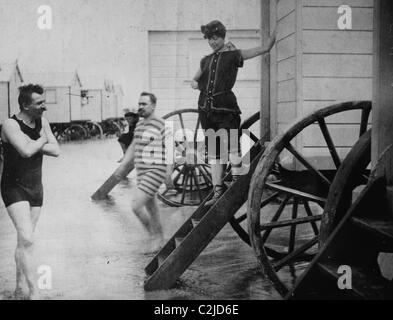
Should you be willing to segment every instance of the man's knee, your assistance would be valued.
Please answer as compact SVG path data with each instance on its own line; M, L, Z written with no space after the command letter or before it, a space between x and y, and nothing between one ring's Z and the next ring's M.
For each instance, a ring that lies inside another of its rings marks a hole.
M144 199L136 198L134 198L131 205L132 209L135 213L139 213L145 205Z
M23 233L19 235L18 240L18 244L26 248L29 248L33 246L34 245L34 241L33 234L23 234Z
M131 207L134 212L136 212L140 211L141 207L140 201L137 200L139 199L133 199L132 202Z
M152 197L150 197L146 203L146 208L149 210L156 210L157 208L156 196Z

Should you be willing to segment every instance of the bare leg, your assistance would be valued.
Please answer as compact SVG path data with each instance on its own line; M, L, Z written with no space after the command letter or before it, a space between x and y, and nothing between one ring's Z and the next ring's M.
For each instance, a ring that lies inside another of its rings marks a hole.
M211 165L211 169L213 188L214 193L212 198L205 202L205 206L210 206L214 204L221 196L224 192L223 179L226 165L224 164L216 163L212 163Z
M153 231L151 225L150 219L145 210L145 206L149 199L148 195L142 191L138 189L136 189L132 204L132 209L139 220L149 234L152 235Z
M41 207L30 207L31 221L32 221L33 233L35 232L36 226L38 222L40 215L41 211Z
M29 298L32 299L36 297L37 292L34 274L33 257L33 247L34 243L33 238L33 230L34 228L31 215L29 203L24 201L10 205L7 209L8 212L17 232L17 246L15 254L15 258L17 267L17 284L17 289L21 285L22 273L25 276L29 290Z
M222 185L222 182L226 165L224 164L217 163L215 164L211 164L211 170L212 180L213 186L220 185ZM217 161L219 161L218 159Z
M242 159L237 150L234 152L230 152L229 155L229 160L231 164L232 168L231 167L231 172L233 176L239 176L243 174L242 165Z
M126 145L122 143L119 143L122 149L123 153L124 155L127 149Z
M153 232L151 245L150 250L153 252L160 250L164 243L164 239L162 226L159 215L159 211L158 209L156 196L150 198L146 204L146 209L149 214L150 214L151 220L152 232Z
M154 232L155 237L161 239L159 240L163 240L163 232L162 225L160 220L159 213L156 196L155 196L147 200L146 207L146 211L150 214L152 231Z

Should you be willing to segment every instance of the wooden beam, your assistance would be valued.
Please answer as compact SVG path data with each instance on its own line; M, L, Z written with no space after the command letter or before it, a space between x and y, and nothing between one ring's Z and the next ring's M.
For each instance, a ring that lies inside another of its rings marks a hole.
M374 167L382 153L389 145L393 144L393 136L392 132L393 120L393 1L389 0L374 0L374 72L373 95L373 120L372 143L372 162ZM393 161L388 161L386 169L386 177L390 185L393 181Z
M261 67L261 87L260 126L260 136L261 142L270 141L270 54L266 54L262 56ZM269 40L270 34L270 0L261 0L261 30L262 46L266 46Z

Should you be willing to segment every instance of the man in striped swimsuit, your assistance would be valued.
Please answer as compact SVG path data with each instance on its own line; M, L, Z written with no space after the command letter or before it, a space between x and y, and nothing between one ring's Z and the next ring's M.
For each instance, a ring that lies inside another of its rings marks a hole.
M160 186L165 182L169 186L171 183L172 165L167 163L166 151L167 153L166 143L170 137L170 130L165 127L165 121L155 115L155 109L157 100L154 94L142 92L139 101L138 113L143 119L136 127L134 135L134 140L124 156L123 163L134 163L137 173L137 189L134 195L133 200L132 209L142 224L149 233L152 238L152 251L158 250L163 242L163 232L158 210L156 195Z

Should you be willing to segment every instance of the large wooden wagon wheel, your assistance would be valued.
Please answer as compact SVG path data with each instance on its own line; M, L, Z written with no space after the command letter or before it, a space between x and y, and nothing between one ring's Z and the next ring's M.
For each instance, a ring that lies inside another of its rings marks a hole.
M174 189L169 189L163 185L158 194L158 198L166 204L174 207L189 206L197 206L201 204L210 193L212 189L212 185L210 167L206 162L206 155L204 139L199 131L200 136L198 138L198 129L200 129L200 122L197 109L183 109L168 114L163 117L166 120L173 120L175 130L178 129L178 133L175 139L175 164L172 178L174 185ZM259 112L248 119L241 125L240 130L249 129L248 134L251 147L259 141L256 134L253 133L253 127L259 119ZM239 220L233 219L231 225L244 241L248 241L248 235L244 228L240 223L244 220L241 216ZM229 180L229 174L223 179ZM248 150L243 150L244 155Z
M276 136L266 149L254 173L249 190L247 214L248 228L251 243L265 275L271 280L278 292L284 296L288 291L284 272L280 272L284 267L291 266L298 262L298 270L315 255L318 249L318 241L320 221L332 181L342 162L327 125L328 116L359 110L361 114L359 133L359 138L366 132L372 102L364 101L359 102L350 102L334 105L317 111L290 126L287 131ZM293 141L299 134L311 126L319 128L328 150L335 169L319 169L297 150L293 145ZM303 170L294 170L294 168L286 168L284 159L290 159L289 163L296 163L303 166ZM279 162L278 174L274 173Z
M353 190L360 185L366 185L369 179L370 173L369 167L371 160L371 129L369 129L359 140L346 157L338 170L334 180L333 181L327 198L321 222L319 238L319 247L321 248L326 242L331 233L344 216L349 209L353 201Z
M167 121L172 121L173 125L175 146L174 159L174 169L172 175L172 179L174 188L167 188L164 184L160 189L158 193L158 198L166 204L173 207L190 206L198 206L210 192L212 187L210 166L206 164L206 158L204 141L198 133L204 135L199 131L200 127L199 113L197 109L182 109L169 113L162 118Z
M84 125L88 133L89 138L97 138L102 139L103 137L103 130L101 126L96 122L91 121L87 121Z
M101 126L106 137L114 135L117 137L119 137L123 131L120 125L116 122L114 118L109 118L105 120L104 120L101 122Z
M71 124L71 125L61 132L57 137L58 140L63 142L67 141L71 141L82 140L88 137L88 135L87 131L82 125L78 124Z

